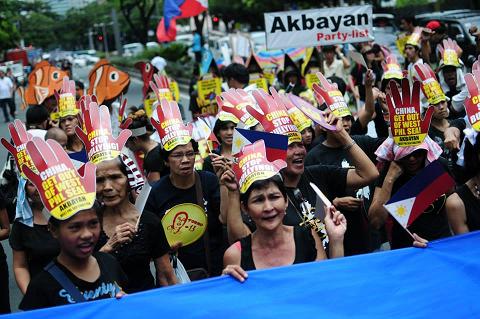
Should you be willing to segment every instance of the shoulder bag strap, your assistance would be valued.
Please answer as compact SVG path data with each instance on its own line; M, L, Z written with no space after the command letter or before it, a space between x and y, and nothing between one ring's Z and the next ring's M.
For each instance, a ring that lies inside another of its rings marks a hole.
M54 277L57 281L68 293L73 299L77 303L85 302L87 301L70 279L66 275L52 260L44 269Z
M201 183L201 179L199 174L196 170L195 173L195 185L197 204L204 209L205 209L203 201L203 192ZM212 268L210 251L209 236L208 227L203 237L204 238L205 256L206 256L207 268L208 274L211 275L212 273Z

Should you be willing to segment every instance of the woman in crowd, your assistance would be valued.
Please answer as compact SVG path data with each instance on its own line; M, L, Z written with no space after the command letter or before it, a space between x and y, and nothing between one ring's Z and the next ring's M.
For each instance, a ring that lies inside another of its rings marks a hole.
M170 250L159 219L153 213L146 210L140 213L130 199L131 192L139 185L132 176L132 172L124 162L129 158L122 155L116 159L100 162L97 167L97 197L104 206L102 212L102 224L105 237L100 240L106 242L100 251L112 254L121 265L128 278L128 285L124 286L125 291L129 293L155 288L155 282L150 270L150 260L154 261L157 277L157 286L165 286L175 284L176 280L170 262L168 252Z
M213 150L213 153L222 156L226 159L230 160L233 158L232 153L233 136L234 130L237 125L236 123L230 120L220 117L216 121L213 130L213 132L220 143L220 145L217 149ZM210 156L205 159L203 169L214 173L214 169L212 165L212 160Z
M368 213L370 223L375 229L379 229L384 226L388 218L388 213L383 206L397 191L424 168L429 163L439 159L442 149L427 136L423 142L419 146L404 147L400 147L394 144L392 139L386 140L376 152L378 159L385 164L381 172L380 177L377 181L372 203ZM450 236L450 232L445 209L446 195L443 195L428 207L409 227L410 233L415 233L428 240L432 240ZM390 242L392 249L407 247L412 245L411 237L401 225L394 220L391 232L391 237ZM440 158L442 164L446 167L446 161Z
M454 234L461 234L480 229L480 156L480 136L470 128L470 138L464 139L464 163L466 170L466 174L471 177L466 183L458 187L456 191L448 197L446 204L447 217L451 228Z
M38 191L30 181L25 181L23 178L19 181L25 185L25 192L20 194L17 200L17 218L13 224L9 240L13 253L13 272L19 289L24 295L32 278L40 272L59 252L59 246L57 241L48 230L48 217L43 214L44 206L40 198Z

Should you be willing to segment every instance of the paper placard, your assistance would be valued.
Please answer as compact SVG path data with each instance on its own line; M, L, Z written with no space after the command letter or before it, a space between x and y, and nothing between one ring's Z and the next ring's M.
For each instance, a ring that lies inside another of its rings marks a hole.
M197 82L198 94L197 102L200 109L200 114L209 114L214 116L218 113L218 108L215 97L221 94L221 79L216 77L209 79L201 80Z
M184 203L175 206L168 210L162 218L161 222L164 229L167 240L170 246L174 246L176 243L181 243L183 248L184 247L196 241L203 236L207 228L207 216L202 208L196 204L188 203Z

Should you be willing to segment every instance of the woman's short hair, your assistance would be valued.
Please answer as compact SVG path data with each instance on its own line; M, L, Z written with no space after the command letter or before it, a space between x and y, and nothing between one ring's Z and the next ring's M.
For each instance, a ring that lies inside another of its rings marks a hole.
M246 192L240 195L240 200L246 207L248 200L248 199L253 190L259 190L266 189L269 185L273 183L279 190L282 194L285 199L287 199L287 191L281 176L282 175L278 174L270 178L262 180L259 180L255 182L250 186Z

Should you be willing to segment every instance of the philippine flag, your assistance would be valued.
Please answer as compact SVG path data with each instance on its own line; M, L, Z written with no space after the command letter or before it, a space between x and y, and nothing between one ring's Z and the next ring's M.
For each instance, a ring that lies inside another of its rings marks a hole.
M176 37L176 19L191 17L196 16L208 9L208 0L164 0L164 16L157 27L157 38L159 42L165 42L174 41Z
M453 187L456 185L451 176L447 173L440 162L437 159L426 167L399 190L384 206L395 219L405 228L411 225L424 211L427 207Z
M285 160L287 152L288 144L288 137L284 135L269 133L258 131L247 130L245 129L235 128L233 137L232 154L234 155L239 153L243 147L243 146L251 144L259 140L264 140L266 148L266 154L268 161L272 162L278 159Z

